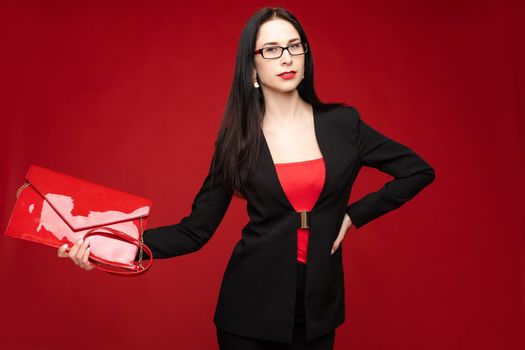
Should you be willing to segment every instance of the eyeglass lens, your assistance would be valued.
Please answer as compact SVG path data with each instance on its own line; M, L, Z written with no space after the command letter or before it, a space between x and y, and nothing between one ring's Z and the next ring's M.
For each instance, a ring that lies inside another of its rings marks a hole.
M269 47L263 48L262 53L264 58L276 58L281 56L283 52L283 48L282 48L278 46L271 46L273 47ZM288 51L289 51L291 55L298 55L303 54L307 51L305 50L306 46L301 43L297 43L292 45L288 47Z

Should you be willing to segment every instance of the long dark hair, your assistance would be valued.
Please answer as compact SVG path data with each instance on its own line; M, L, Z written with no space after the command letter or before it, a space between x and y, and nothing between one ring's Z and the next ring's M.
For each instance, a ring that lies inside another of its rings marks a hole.
M322 110L330 109L340 105L342 103L324 103L319 100L314 89L314 68L312 56L312 48L301 25L294 15L285 9L277 7L264 7L256 12L247 22L241 33L238 48L234 76L222 121L215 144L215 156L212 165L214 175L219 176L224 186L233 191L236 196L245 197L249 192L246 186L250 176L256 166L260 144L263 136L261 124L264 114L264 97L259 88L254 88L252 78L254 63L254 53L257 33L262 24L272 19L279 18L289 21L297 30L303 43L307 43L309 49L305 54L305 67L304 78L298 86L298 91L301 98L316 108Z

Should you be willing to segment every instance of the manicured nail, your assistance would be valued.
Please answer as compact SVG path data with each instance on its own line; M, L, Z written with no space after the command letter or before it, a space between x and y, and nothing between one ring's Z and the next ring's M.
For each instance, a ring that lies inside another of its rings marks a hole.
M68 244L67 243L63 245L59 248L65 249L66 247L67 249Z
M331 255L333 255L334 251L334 249L331 249Z

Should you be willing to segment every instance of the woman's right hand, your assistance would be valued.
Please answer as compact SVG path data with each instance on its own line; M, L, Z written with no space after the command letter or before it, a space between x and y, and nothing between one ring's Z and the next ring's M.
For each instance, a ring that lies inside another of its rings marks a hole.
M90 252L89 242L83 242L83 239L81 238L74 244L68 252L66 252L67 244L62 245L64 246L59 247L57 253L58 257L66 258L68 257L78 266L83 269L87 271L94 269L94 267L88 260Z

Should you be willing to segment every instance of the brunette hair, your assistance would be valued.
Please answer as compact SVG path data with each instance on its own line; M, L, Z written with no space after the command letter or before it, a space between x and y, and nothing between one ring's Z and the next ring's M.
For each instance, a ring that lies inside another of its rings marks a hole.
M212 174L219 176L221 181L226 188L233 190L235 195L239 197L245 197L250 194L247 186L248 180L256 165L261 141L263 134L260 126L264 113L264 97L259 88L254 88L252 78L254 63L254 54L256 39L260 26L267 21L277 18L283 19L291 23L299 33L301 41L307 44L308 50L305 54L305 67L304 78L298 86L298 92L302 99L309 103L315 108L322 110L330 109L338 106L343 103L324 103L319 100L314 89L314 67L312 53L312 48L308 41L305 31L295 16L285 9L277 7L264 7L256 12L248 21L243 29L239 40L234 75L224 114L215 145L215 156L212 163Z

